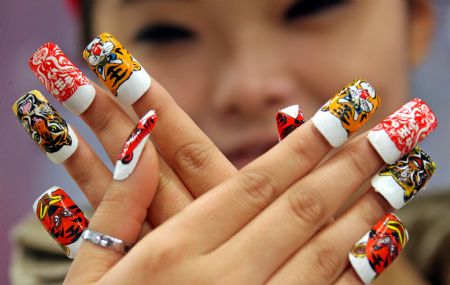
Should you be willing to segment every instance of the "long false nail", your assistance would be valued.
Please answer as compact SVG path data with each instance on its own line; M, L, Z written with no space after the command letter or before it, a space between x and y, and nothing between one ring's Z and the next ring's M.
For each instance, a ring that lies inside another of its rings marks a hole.
M62 163L74 153L78 146L78 141L77 137L72 129L39 91L33 90L20 97L14 104L12 108L15 114L26 131L51 161L57 164Z
M35 51L28 62L29 66L36 76L45 87L63 106L76 115L83 113L91 104L95 96L95 90L93 86L86 77L67 57L55 43L48 42Z
M137 164L147 140L157 120L157 116L155 111L151 110L145 115L141 119L136 127L130 135L127 140L124 146L117 162L116 162L114 174L113 178L118 181L123 180L129 177L135 168Z
M316 127L333 147L337 147L341 145L369 119L380 105L380 98L376 93L373 87L367 82L361 79L356 79L343 89L331 99L313 116L312 121Z
M276 120L278 132L279 140L281 141L293 131L304 123L304 118L303 114L299 105L293 105L280 110L276 115Z
M374 176L371 183L377 193L378 191L394 208L399 209L412 199L417 193L425 188L436 169L436 165L427 153L425 153L420 147L416 147L393 164L387 165L380 170L376 176Z
M385 119L371 130L368 135L369 141L386 163L391 164L395 163L400 157L410 152L413 148L433 131L437 126L437 119L431 109L423 100L415 98L394 113Z
M151 78L148 74L135 58L124 48L122 44L109 33L102 33L91 42L87 46L83 52L83 56L91 68L98 77L117 98L123 104L130 105L137 101L151 86Z
M74 258L82 241L81 237L84 230L88 227L89 221L82 211L62 188L54 186L42 194L33 204L33 209L38 219L46 230L60 246L69 258Z
M397 216L391 213L386 215L374 225L371 230L358 241L349 253L349 259L352 266L358 275L365 284L369 284L390 265L399 254L406 244L408 240L408 233L406 228Z

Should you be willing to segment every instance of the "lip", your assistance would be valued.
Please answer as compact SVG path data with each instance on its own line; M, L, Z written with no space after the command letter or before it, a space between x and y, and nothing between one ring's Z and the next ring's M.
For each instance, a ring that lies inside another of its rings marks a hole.
M276 138L270 137L272 138L258 139L252 138L237 146L233 148L229 151L224 152L227 158L239 169L245 166L252 161L266 152L279 142Z

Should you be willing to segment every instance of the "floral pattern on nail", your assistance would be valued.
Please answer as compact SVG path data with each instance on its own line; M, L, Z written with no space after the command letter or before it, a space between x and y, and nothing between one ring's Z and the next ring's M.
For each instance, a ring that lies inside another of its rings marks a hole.
M354 246L350 252L351 256L356 258L356 263L352 261L352 265L365 282L367 284L372 280L365 280L368 279L373 279L387 268L400 253L408 241L408 233L404 224L400 221L398 217L391 213L389 213L376 223L368 233ZM367 260L373 272L373 278L363 275L368 273L366 272L362 272L362 263L359 263L363 260Z
M427 106L425 102L420 99L416 98L407 103L400 109L385 119L379 124L372 129L372 131L377 131L384 130L400 152L404 154L408 153L413 147L424 139L432 131L437 127L437 119L431 109Z
M404 191L403 198L405 203L411 199L424 187L436 170L436 165L429 155L420 148L416 146L414 149L400 159L394 164L387 165L379 172L379 176L391 176L395 181Z
M117 89L132 76L133 72L142 70L141 66L137 61L122 45L122 44L109 33L103 33L94 39L86 48L83 53L83 56L99 79L103 81L111 92L117 96Z
M28 62L31 69L37 77L46 88L59 102L63 102L70 98L77 90L81 86L90 84L86 77L66 56L56 44L49 42L40 47L31 57Z
M47 231L58 243L63 249L68 256L75 254L71 250L71 245L77 242L80 238L84 230L88 227L89 221L81 210L74 202L64 190L58 187L53 187L39 198L35 205L35 212L38 219Z
M321 112L329 112L340 120L343 128L347 131L348 136L356 131L366 122L379 106L381 99L376 93L373 87L367 82L361 79L357 79L349 84L330 100L321 108Z
M67 123L59 114L48 102L44 96L38 90L33 90L21 97L13 106L13 110L22 125L31 137L44 152L49 153L55 153L61 150L65 146L72 146L73 139L69 133L69 129Z
M293 105L279 111L276 116L276 120L278 131L280 141L286 137L293 131L304 123L304 118L303 114L299 105Z

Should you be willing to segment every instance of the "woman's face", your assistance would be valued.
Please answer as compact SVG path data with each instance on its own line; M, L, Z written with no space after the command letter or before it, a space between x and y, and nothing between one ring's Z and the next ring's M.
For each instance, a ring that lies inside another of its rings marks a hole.
M275 114L278 109L297 103L302 107L306 119L310 118L335 92L358 76L372 83L382 99L381 109L371 121L372 125L402 105L408 98L409 48L409 30L407 1L397 0L306 0L300 1L282 0L109 0L97 2L93 9L94 33L110 32L122 42L151 74L166 87L179 104L234 163L240 167L257 157L277 142L275 119Z

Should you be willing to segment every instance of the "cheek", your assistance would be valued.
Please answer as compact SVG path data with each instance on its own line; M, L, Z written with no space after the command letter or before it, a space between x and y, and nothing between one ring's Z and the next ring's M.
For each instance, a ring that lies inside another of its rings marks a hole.
M287 52L291 55L293 68L297 72L297 77L304 87L314 103L316 109L346 84L355 78L360 77L365 79L372 83L382 100L381 107L365 127L367 129L397 109L408 100L409 73L407 37L408 30L405 10L401 1L390 1L380 0L375 4L371 3L359 5L358 9L352 9L351 13L326 29L306 33L301 33L286 40ZM389 9L385 4L393 4Z

